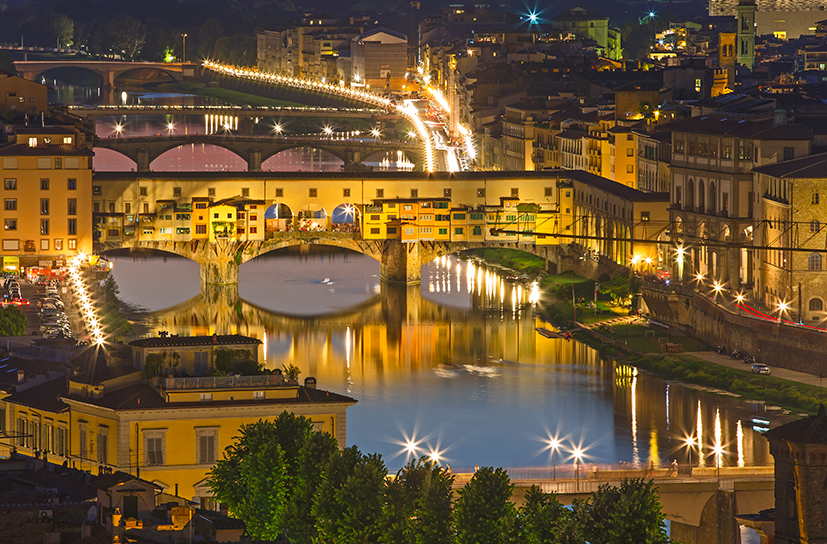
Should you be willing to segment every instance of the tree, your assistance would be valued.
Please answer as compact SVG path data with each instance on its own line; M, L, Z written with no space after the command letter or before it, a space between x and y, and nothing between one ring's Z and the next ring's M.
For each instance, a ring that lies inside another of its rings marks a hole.
M568 511L559 501L555 493L544 493L538 486L532 486L526 494L524 506L519 509L519 521L521 533L521 542L528 544L557 544L563 542L564 535L570 533L568 525L569 519Z
M502 468L484 467L477 471L469 482L459 493L459 497L454 508L454 519L456 526L457 544L475 544L486 542L513 543L516 526L516 511L511 499L513 487L506 472Z
M4 51L0 51L0 72L5 72L12 76L17 74L13 59L9 54Z
M113 31L114 39L114 44L120 53L126 58L133 61L145 44L146 34L144 27L140 22L130 17L126 17L117 24Z
M309 532L315 534L316 521L312 511L314 497L318 488L322 482L331 458L338 452L338 446L336 441L329 433L321 432L313 432L306 441L301 450L289 518L289 536L296 542L316 539L305 536Z
M197 37L198 42L197 53L203 58L207 59L211 58L214 52L216 41L220 38L224 36L224 29L220 21L216 18L211 18L204 23L199 29Z
M382 522L383 528L380 544L394 544L398 542L406 542L414 544L449 544L453 542L452 493L453 477L434 462L424 458L416 461L412 461L397 472L396 477L386 482L385 491L385 502Z
M28 324L28 320L22 311L16 306L7 306L0 309L0 336L20 336L25 334L25 329Z
M580 524L584 532L585 540L592 544L633 544L644 542L651 544L668 544L670 540L666 533L664 519L658 494L653 482L640 479L624 479L619 488L605 483L592 495L588 501L579 505L580 511L576 513L581 519Z
M327 470L314 498L312 514L316 519L316 529L318 533L318 540L322 542L363 543L377 543L379 538L383 499L382 492L387 470L379 454L363 455L355 445L332 456Z
M298 366L294 365L292 361L283 365L283 374L285 379L289 382L296 382L298 379L301 372Z
M74 27L74 22L68 17L64 15L54 15L49 23L54 36L56 45L58 49L73 45Z
M228 503L229 510L245 522L249 534L256 540L273 540L283 533L287 525L287 514L295 484L301 448L312 432L312 425L309 419L284 411L274 422L260 420L255 423L240 426L240 435L225 451L223 457L208 474L208 483L217 501Z

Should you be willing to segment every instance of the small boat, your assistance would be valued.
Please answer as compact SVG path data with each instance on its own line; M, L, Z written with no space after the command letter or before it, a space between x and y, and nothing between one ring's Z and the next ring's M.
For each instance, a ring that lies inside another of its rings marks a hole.
M558 333L550 330L544 327L539 327L535 329L539 334L547 338L559 338L562 336Z

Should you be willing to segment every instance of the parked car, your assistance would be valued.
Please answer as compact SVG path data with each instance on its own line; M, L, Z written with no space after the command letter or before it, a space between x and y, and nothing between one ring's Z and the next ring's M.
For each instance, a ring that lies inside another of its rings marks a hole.
M767 364L761 363L754 363L752 366L752 372L757 374L761 374L770 375L770 369Z

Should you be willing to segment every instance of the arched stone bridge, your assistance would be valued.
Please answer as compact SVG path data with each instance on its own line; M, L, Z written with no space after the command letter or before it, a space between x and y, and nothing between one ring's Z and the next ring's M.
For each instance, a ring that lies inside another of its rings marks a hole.
M247 162L249 171L260 171L262 163L272 156L287 149L309 147L327 151L348 164L353 163L360 163L376 152L401 150L416 164L421 164L422 146L418 144L365 139L354 139L342 140L330 138L254 136L214 135L182 135L143 137L98 139L92 147L110 149L120 153L136 162L138 172L150 171L150 164L162 154L177 147L193 144L209 144L226 149L236 154Z
M15 68L24 79L35 81L37 77L50 70L60 68L80 68L96 73L101 79L102 88L114 88L115 80L120 74L139 69L155 69L167 74L175 81L181 81L185 78L194 78L200 73L200 64L192 63L129 62L121 61L63 60L59 61L21 61L14 61Z
M533 244L522 244L503 242L442 242L422 241L406 243L396 240L364 240L356 233L316 232L287 232L276 234L273 238L262 241L237 241L219 240L212 244L208 240L174 241L96 242L94 248L96 254L118 249L156 250L175 254L199 263L202 290L211 285L232 285L238 283L238 273L240 265L266 253L284 248L307 244L340 247L370 256L380 262L380 278L391 283L415 284L420 282L420 268L437 257L477 247L501 247L526 251L548 259L549 247L536 248Z

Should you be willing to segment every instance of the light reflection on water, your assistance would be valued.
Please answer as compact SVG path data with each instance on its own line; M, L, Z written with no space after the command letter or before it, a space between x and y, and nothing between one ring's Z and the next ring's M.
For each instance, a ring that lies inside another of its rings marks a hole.
M540 466L551 464L548 437L556 436L566 447L583 446L587 463L670 462L715 463L714 445L722 444L724 466L771 463L766 442L752 427L750 416L768 417L766 412L735 399L684 388L609 362L601 361L595 351L580 343L540 337L530 308L529 291L491 271L448 257L423 266L421 286L393 287L378 281L378 263L360 254L267 255L241 266L239 292L224 290L197 295L198 266L182 259L114 257L114 273L124 299L155 310L147 319L153 329L182 334L240 333L266 340L265 364L272 369L291 361L302 369L303 376L315 376L321 388L350 395L360 402L348 411L348 442L383 455L393 470L405 461L404 438L419 440L424 451L437 448L455 469L477 465ZM572 463L561 449L557 463ZM695 447L686 448L687 437Z

